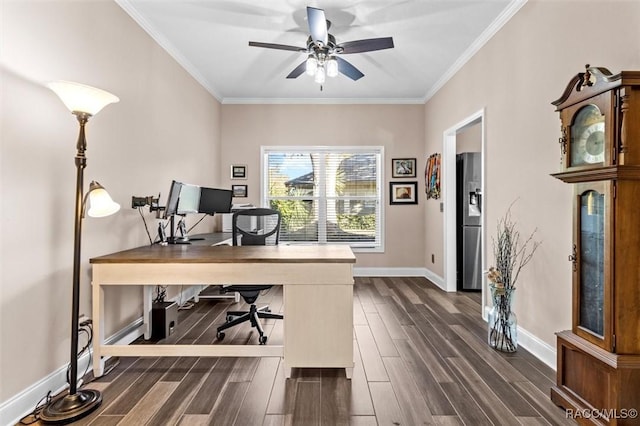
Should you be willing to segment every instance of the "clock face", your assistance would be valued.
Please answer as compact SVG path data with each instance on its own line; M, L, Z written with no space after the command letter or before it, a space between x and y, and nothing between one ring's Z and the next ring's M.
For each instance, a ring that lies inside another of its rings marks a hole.
M571 127L571 166L587 165L600 163L604 162L605 142L605 124L604 117L595 105L589 105L579 110L575 117L574 123Z
M599 163L604 161L604 122L598 122L590 125L583 131L579 138L577 147L582 157L586 163L591 164Z

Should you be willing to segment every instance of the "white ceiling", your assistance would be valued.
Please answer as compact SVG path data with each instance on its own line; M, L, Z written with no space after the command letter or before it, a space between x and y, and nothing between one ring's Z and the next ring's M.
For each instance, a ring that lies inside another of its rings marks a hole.
M345 103L422 103L432 96L527 0L378 0L194 0L190 1L162 0L116 0L119 5L195 78L222 103L276 103L280 102ZM296 79L286 79L287 74L307 57L302 53L247 46L249 41L283 44L305 47L309 32L306 20L306 6L322 8L331 24L330 33L334 35L338 44L348 41L380 37L392 37L396 48L364 53L351 54L342 56L366 75L355 82L343 75L327 79L322 91L313 78L304 74Z

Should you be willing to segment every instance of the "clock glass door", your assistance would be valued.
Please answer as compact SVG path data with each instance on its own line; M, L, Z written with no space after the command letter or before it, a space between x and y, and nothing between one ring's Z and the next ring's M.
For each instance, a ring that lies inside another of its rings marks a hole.
M604 280L605 218L605 195L593 190L587 190L580 195L580 236L580 248L579 319L578 326L598 336L604 336Z

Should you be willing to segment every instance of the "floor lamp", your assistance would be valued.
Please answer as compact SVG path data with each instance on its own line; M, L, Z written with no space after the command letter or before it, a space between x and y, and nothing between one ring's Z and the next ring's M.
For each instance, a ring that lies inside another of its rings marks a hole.
M79 324L80 277L82 220L86 212L91 217L103 217L117 212L121 206L114 202L104 188L96 182L92 182L87 196L83 196L83 172L86 165L85 151L86 147L85 126L89 118L97 113L108 104L118 102L119 98L103 90L75 83L63 81L48 83L49 88L57 94L68 109L76 116L80 126L75 163L77 171L75 209L73 276L71 332L71 342L69 380L69 392L53 401L44 408L40 414L40 419L45 423L70 423L85 416L98 408L102 401L102 396L99 391L89 389L77 390L77 376ZM91 206L87 212L87 201Z

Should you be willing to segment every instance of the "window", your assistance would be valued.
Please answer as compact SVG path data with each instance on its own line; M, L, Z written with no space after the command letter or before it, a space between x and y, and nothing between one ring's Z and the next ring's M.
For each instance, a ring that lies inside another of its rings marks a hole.
M383 147L263 147L263 204L279 210L282 216L280 242L347 244L355 248L365 248L377 251L382 249L382 205L381 177Z

